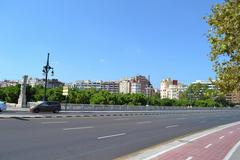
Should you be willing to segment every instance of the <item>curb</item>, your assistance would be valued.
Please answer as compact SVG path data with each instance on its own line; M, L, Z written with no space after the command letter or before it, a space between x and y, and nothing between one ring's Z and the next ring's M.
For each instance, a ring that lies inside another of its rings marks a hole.
M38 118L36 119L45 118L72 118L91 117L101 117L122 116L157 116L171 114L182 114L201 113L205 113L207 112L195 111L182 111L178 112L170 111L125 111L125 113L121 111L113 111L109 113L110 112L102 111L62 111L62 113L68 113L72 115L60 115L56 114L50 115L40 115L42 114L34 115L34 113L30 114L32 115L19 115L15 113L16 114L3 114L5 113L0 114L0 119L15 118ZM211 113L213 114L216 112L208 112L206 113ZM96 114L97 112L99 114ZM80 114L75 114L78 113ZM93 114L94 112L95 114Z

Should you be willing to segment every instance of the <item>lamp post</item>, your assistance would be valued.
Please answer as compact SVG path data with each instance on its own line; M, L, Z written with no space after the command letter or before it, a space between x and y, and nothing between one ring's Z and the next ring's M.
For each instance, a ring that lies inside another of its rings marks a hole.
M44 94L43 101L46 101L47 100L47 96L46 95L47 91L48 77L48 72L51 70L52 77L54 73L53 69L49 64L49 57L50 53L49 52L47 58L47 62L46 66L43 66L43 70L42 71L45 76L45 83Z

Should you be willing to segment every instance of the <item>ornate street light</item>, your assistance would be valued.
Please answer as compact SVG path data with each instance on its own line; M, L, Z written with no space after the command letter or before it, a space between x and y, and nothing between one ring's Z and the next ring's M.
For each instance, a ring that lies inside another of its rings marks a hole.
M47 62L46 66L44 66L42 71L45 76L45 83L44 94L43 101L46 101L47 100L47 96L46 95L47 91L48 77L48 73L50 70L53 77L54 73L54 69L53 71L54 68L49 65L49 57L50 53L48 53Z

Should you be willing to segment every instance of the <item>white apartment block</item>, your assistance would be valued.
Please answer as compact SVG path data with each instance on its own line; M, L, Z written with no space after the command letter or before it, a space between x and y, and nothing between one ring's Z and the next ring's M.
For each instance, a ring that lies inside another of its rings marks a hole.
M160 92L161 98L177 99L179 99L179 95L182 90L183 92L183 85L181 84L176 80L171 80L171 78L167 78L167 79L162 80L160 86Z
M123 93L126 94L131 93L131 82L128 80L121 80L119 83L119 93Z
M117 81L97 81L83 80L79 80L81 81L76 81L76 82L71 84L72 89L73 88L77 88L83 90L89 89L104 90L109 91L111 93L119 93L119 82Z
M141 88L141 83L136 82L132 82L134 83L131 83L131 93L133 93L137 94L142 93Z

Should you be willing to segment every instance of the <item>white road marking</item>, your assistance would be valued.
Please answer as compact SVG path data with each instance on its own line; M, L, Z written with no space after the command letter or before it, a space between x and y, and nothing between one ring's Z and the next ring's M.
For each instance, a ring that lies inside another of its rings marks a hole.
M137 122L137 124L148 124L153 122L151 121L144 121L140 122Z
M86 127L82 127L68 128L63 128L64 131L73 130L77 130L88 129L95 128L92 126L88 126Z
M203 148L207 149L212 146L212 144L209 144Z
M186 159L184 160L192 160L194 158L191 156Z
M129 118L120 118L118 119L113 119L117 121L125 120L129 120Z
M176 120L183 120L187 118L185 118L176 118Z
M234 131L230 131L229 134L232 134L233 132Z
M172 128L180 126L178 125L171 125L169 126L164 127L166 128Z
M54 122L49 121L51 122L41 122L41 124L59 124L68 123L68 121L59 121L57 122L58 121Z
M222 136L218 138L220 139L220 140L224 138L226 136Z
M119 134L110 135L99 137L96 138L99 140L109 138L120 136L126 135L126 133L121 133Z

